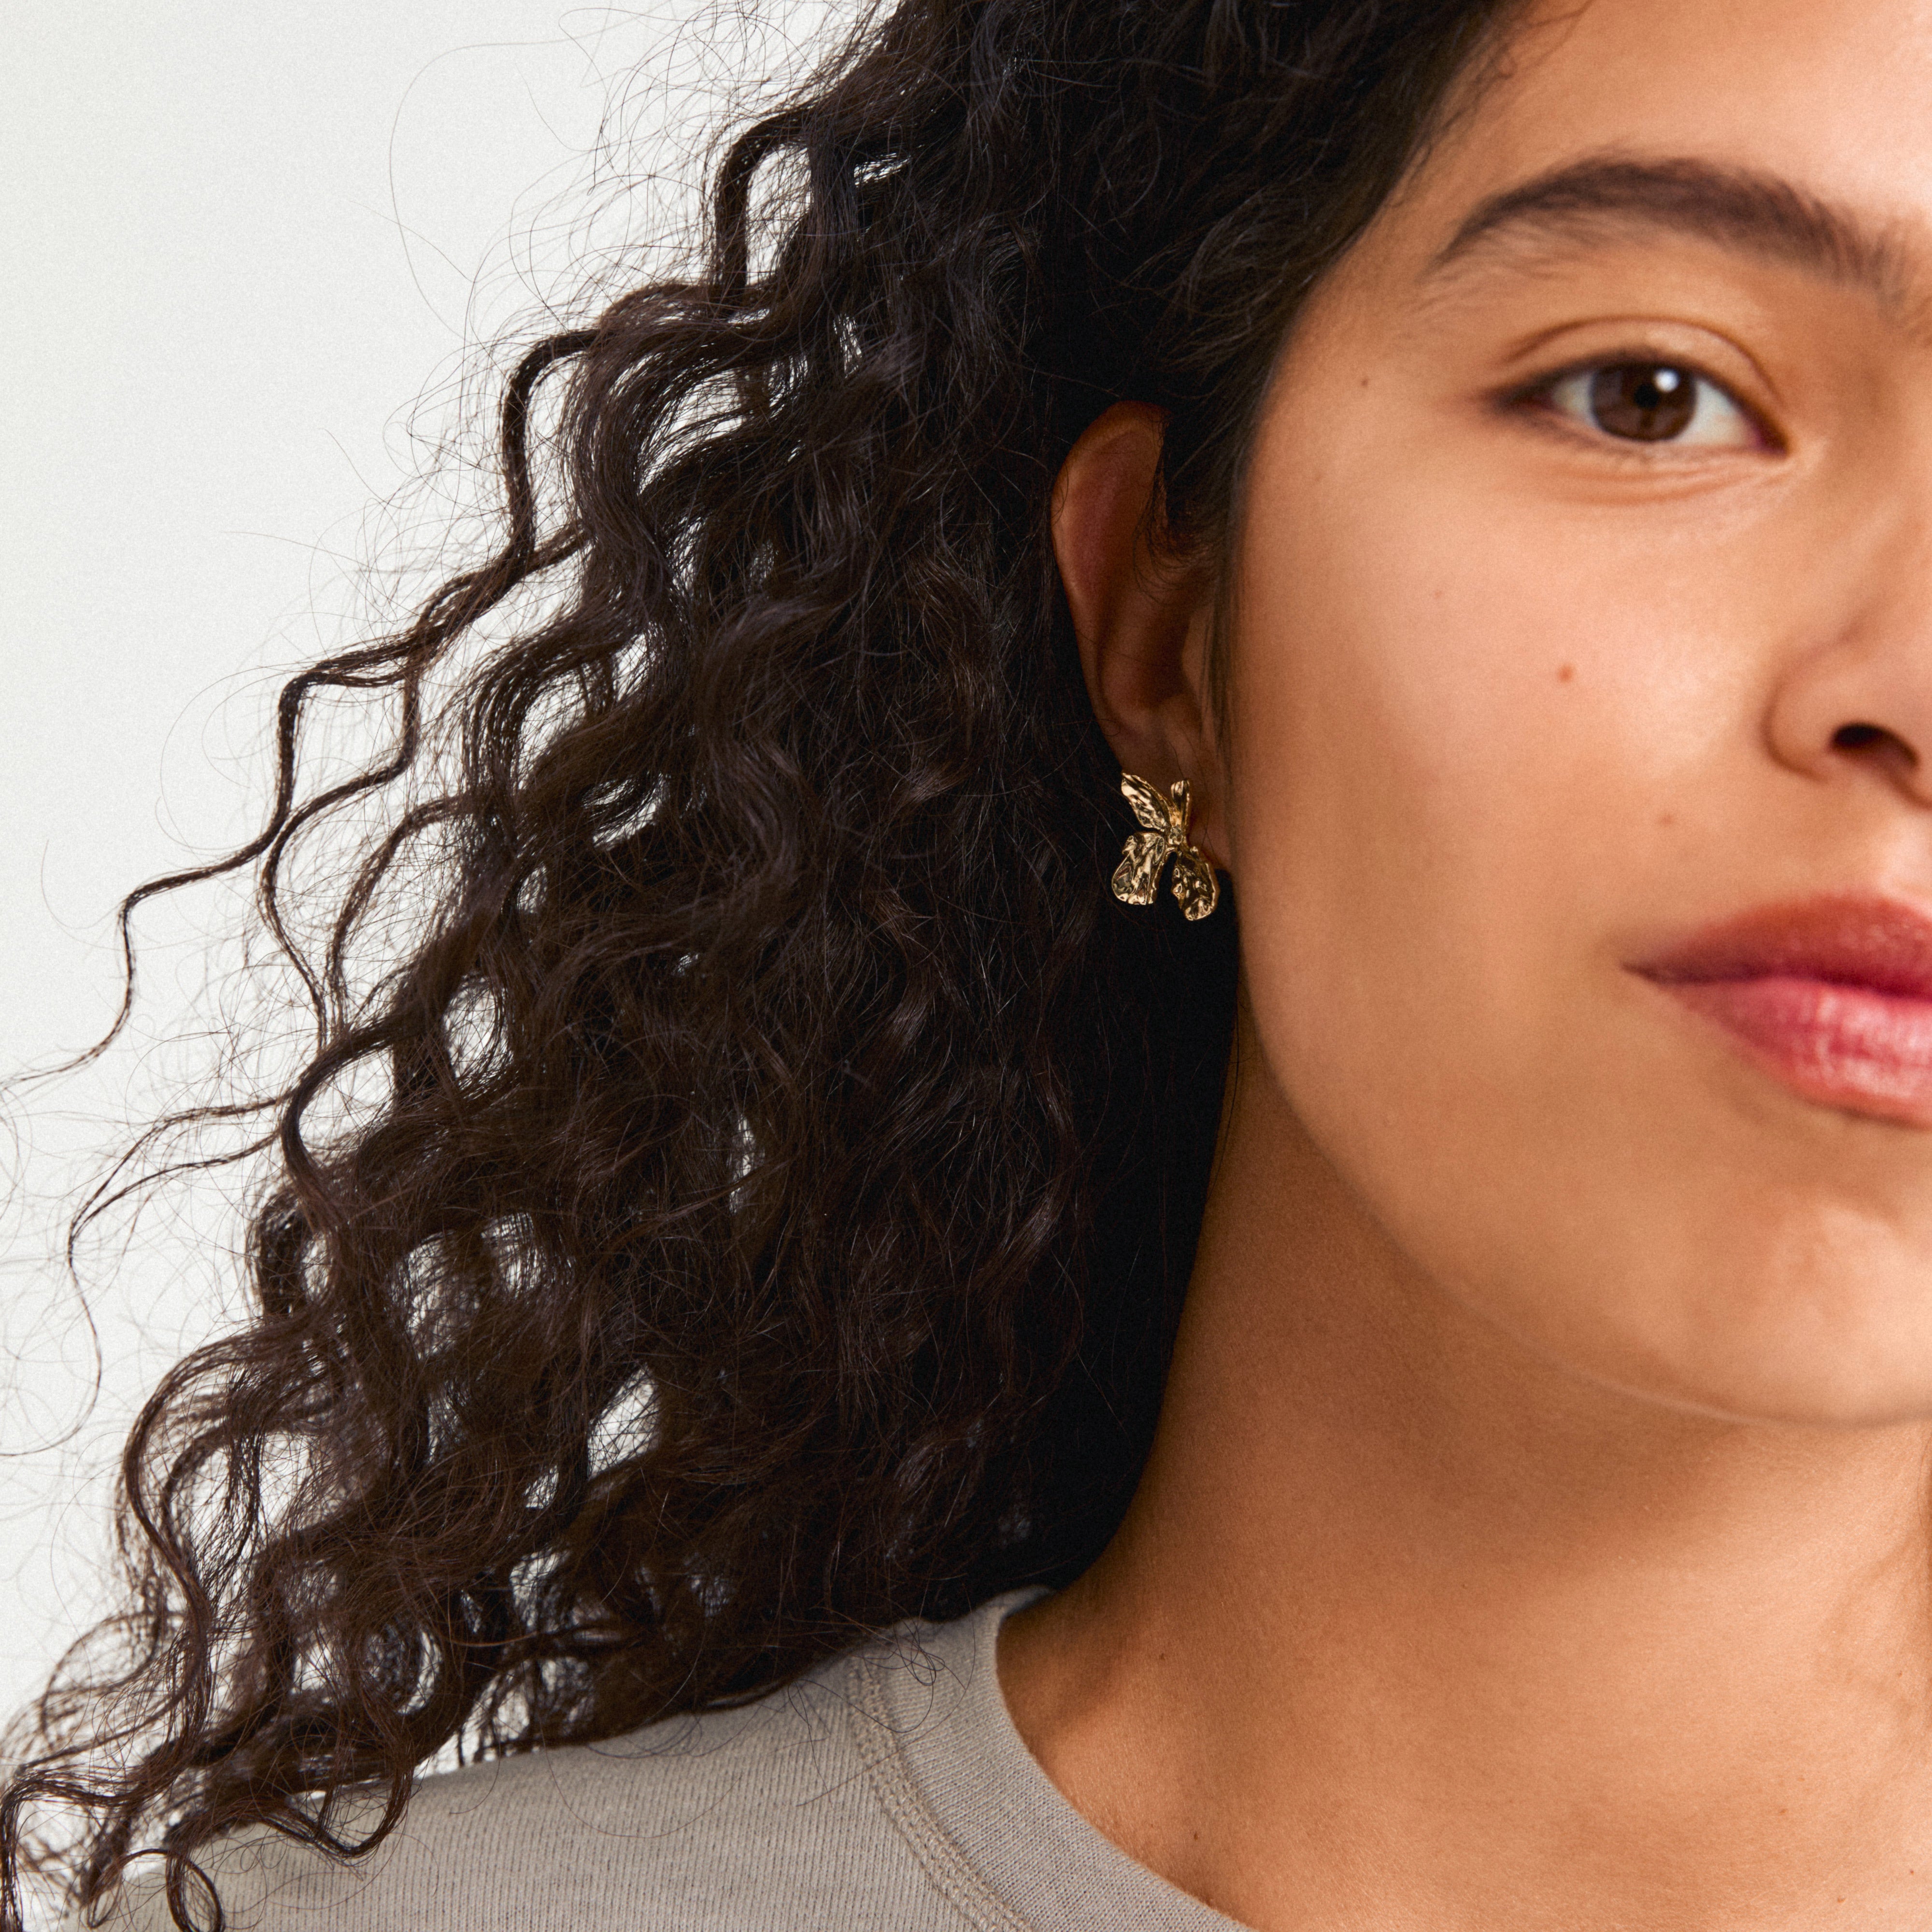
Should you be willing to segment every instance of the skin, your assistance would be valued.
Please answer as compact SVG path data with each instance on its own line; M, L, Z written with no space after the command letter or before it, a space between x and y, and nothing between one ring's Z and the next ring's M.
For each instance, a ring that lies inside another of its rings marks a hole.
M1195 787L1195 841L1229 875L1241 917L1242 1007L1222 1145L1154 1457L1118 1538L1089 1575L1004 1626L1001 1684L1028 1747L1076 1808L1156 1873L1261 1932L1923 1927L1932 1906L1932 1128L1804 1099L1628 966L1706 924L1766 903L1856 891L1932 907L1932 11L1920 0L1588 0L1522 25L1503 65L1304 311L1263 410L1234 554L1225 734L1207 693L1213 578L1144 544L1161 419L1136 406L1110 410L1072 454L1055 502L1055 540L1097 714L1126 770ZM1742 238L1653 220L1501 230L1442 268L1442 251L1492 196L1606 152L1774 176L1846 213L1884 245L1876 278ZM1644 445L1606 434L1562 371L1637 356L1702 373L1696 435Z

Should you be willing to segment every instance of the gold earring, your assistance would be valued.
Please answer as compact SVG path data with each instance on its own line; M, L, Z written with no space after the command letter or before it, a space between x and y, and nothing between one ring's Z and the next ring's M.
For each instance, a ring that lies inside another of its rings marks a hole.
M1172 857L1172 890L1188 920L1208 917L1218 904L1218 882L1214 867L1188 839L1192 792L1187 779L1175 780L1166 799L1143 778L1124 772L1120 788L1143 830L1131 835L1126 842L1123 857L1112 879L1114 895L1124 903L1146 906L1154 902L1162 866Z

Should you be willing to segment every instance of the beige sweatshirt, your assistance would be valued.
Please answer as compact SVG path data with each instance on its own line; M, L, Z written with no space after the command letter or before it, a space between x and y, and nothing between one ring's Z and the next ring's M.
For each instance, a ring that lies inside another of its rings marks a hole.
M1240 1932L1240 1928L1135 1863L1072 1810L1028 1753L1004 1707L993 1661L998 1624L1036 1592L997 1598L953 1624L910 1625L742 1710L668 1721L614 1741L482 1764L423 1780L398 1831L370 1857L346 1867L272 1834L236 1840L206 1857L233 1932ZM163 1932L170 1922L155 1877L136 1866L110 1923L116 1932Z

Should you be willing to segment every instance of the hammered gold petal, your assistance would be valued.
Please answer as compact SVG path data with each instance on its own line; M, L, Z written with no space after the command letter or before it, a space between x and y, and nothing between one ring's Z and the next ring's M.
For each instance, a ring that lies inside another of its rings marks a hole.
M1190 921L1206 918L1216 909L1219 896L1218 880L1214 868L1196 849L1190 846L1176 852L1172 881L1172 891Z
M1178 847L1186 847L1191 814L1191 785L1185 778L1176 779L1171 788L1168 813L1170 829Z
M1123 795L1128 800L1139 823L1150 831L1165 835L1170 832L1172 822L1169 803L1155 788L1133 773L1123 772L1120 789Z
M1112 889L1117 898L1129 904L1145 905L1153 903L1162 866L1172 848L1165 833L1148 830L1132 834L1126 842L1124 856L1112 878Z

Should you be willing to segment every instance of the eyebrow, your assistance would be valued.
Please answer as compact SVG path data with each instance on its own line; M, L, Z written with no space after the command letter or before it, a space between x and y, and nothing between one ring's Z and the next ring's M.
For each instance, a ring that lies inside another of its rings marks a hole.
M1786 262L1828 280L1865 288L1890 307L1900 304L1908 278L1898 242L1844 208L1811 196L1782 177L1690 158L1647 161L1606 156L1571 164L1495 194L1478 205L1429 265L1425 279L1442 273L1495 242L1520 236L1582 243L1617 229L1672 230Z

